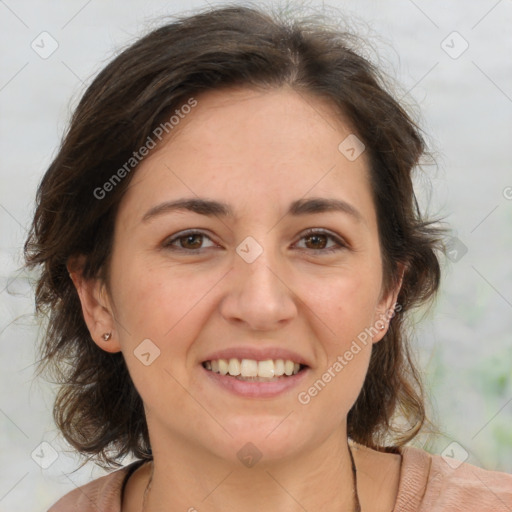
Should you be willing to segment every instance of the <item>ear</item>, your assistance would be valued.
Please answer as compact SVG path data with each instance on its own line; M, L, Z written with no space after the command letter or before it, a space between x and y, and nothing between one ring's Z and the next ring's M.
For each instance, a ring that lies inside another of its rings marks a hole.
M90 279L84 279L82 271L83 265L75 260L67 265L68 272L76 288L81 302L83 315L89 331L94 342L102 349L113 354L122 350L119 341L117 333L114 329L115 325L113 311L111 307L105 283L100 278ZM103 339L103 335L107 333L111 333L111 337L107 341Z
M401 306L396 302L401 288L405 271L405 265L399 263L399 273L400 277L395 287L394 287L382 296L375 311L374 319L371 330L373 343L376 343L384 337L388 330L391 319L401 310Z

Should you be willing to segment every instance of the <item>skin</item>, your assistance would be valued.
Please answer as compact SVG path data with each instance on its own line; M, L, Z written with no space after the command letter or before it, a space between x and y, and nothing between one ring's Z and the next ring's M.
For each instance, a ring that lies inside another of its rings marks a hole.
M135 385L144 402L154 460L154 475L146 510L256 511L353 510L352 475L347 444L346 418L361 389L368 367L372 344L380 341L388 328L381 329L325 387L305 406L298 401L297 394L308 389L350 346L360 333L383 318L395 303L399 287L385 294L381 286L383 275L376 214L372 199L366 154L350 162L337 147L352 132L327 101L283 88L266 91L239 89L206 92L196 97L198 104L173 132L171 137L141 163L121 203L116 221L109 288L99 280L84 281L76 270L72 274L92 338L104 351L122 352ZM212 351L240 345L254 347L281 347L295 351L310 362L307 378L298 387L270 399L239 397L210 382L200 364ZM360 502L364 511L391 511L396 499L401 457L362 448L354 450ZM208 216L188 211L167 212L142 223L143 214L162 202L187 197L201 197L229 203L236 217ZM291 201L313 197L342 199L358 210L361 220L338 210L297 216L285 214ZM130 478L124 496L123 511L140 511L151 466L145 465ZM264 251L253 263L246 262L235 250L248 235L254 238ZM147 367L133 354L143 339L149 338L160 350L160 355ZM242 465L236 454L248 441L255 445L263 457L251 469ZM324 252L337 244L331 238L303 236L307 228L324 229L347 243L336 252ZM188 228L204 232L187 244L186 237L165 248L163 243ZM106 343L100 336L112 331L112 339Z

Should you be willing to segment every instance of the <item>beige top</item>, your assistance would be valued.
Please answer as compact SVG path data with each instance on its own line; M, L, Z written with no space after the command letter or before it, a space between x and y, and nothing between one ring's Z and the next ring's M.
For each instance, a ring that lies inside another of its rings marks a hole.
M434 455L412 446L400 448L402 459L398 494L393 512L512 512L512 475L505 473L485 470L469 464L464 463L454 469L440 455ZM121 512L121 501L125 484L129 476L145 461L136 461L129 465L97 479L68 493L50 508L48 512Z

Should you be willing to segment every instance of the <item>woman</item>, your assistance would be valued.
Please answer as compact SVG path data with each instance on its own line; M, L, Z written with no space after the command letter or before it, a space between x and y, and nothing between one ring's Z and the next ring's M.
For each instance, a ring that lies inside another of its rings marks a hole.
M352 37L315 20L271 16L255 8L227 6L189 16L155 30L128 48L103 70L84 94L59 152L40 184L33 227L25 247L28 266L43 266L36 294L37 308L50 314L43 350L44 362L61 372L61 388L53 410L57 424L73 447L109 467L128 454L139 460L66 495L50 511L152 512L182 510L364 511L511 510L512 476L452 462L405 444L414 438L427 420L419 376L409 356L405 326L408 312L432 299L439 287L441 231L420 215L410 177L425 148L421 134L402 107L390 96L378 71L351 47Z

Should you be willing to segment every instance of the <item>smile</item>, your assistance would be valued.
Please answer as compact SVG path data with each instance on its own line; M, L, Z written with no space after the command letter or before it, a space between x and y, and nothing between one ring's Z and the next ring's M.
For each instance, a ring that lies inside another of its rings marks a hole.
M255 398L266 399L275 398L283 394L290 392L302 384L311 370L309 366L296 362L291 359L265 359L261 360L245 358L212 358L201 363L200 367L210 383L233 394L246 398Z
M252 359L245 359L231 358L229 359L217 359L205 361L202 366L207 370L222 375L228 375L239 380L261 382L272 381L289 376L297 375L305 366L291 360L275 359L277 360L270 359L259 361Z

